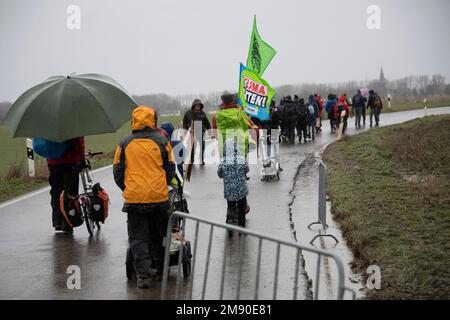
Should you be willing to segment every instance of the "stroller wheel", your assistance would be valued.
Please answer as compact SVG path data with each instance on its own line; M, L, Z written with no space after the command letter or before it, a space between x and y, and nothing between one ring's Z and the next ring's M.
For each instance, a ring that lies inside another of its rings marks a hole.
M183 259L182 263L183 273L184 278L186 278L190 277L191 273L191 261L192 259L191 246L189 241L187 241L183 247L184 252L183 253Z
M126 258L126 263L125 261L126 269L126 275L128 279L132 279L135 273L134 271L134 267L133 265L134 259L132 255L131 248L129 248L127 249Z

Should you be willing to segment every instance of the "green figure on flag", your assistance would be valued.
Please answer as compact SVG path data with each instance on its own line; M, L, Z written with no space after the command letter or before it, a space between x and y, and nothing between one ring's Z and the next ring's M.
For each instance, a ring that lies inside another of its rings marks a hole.
M276 53L276 50L274 49L264 41L261 38L258 32L256 22L256 16L254 17L253 26L251 40L248 55L247 61L246 68L254 71L257 75L262 76L265 70L272 60Z

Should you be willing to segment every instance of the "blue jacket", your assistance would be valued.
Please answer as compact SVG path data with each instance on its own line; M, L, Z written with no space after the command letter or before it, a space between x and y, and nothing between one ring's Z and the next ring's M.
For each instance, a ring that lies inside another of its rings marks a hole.
M310 95L308 99L308 108L310 104L314 109L314 114L310 114L308 111L308 119L310 124L315 123L316 120L318 116L319 111L319 107L315 101L313 95Z
M171 142L172 146L174 150L174 156L178 171L183 178L184 175L184 171L183 164L184 158L186 154L186 149L180 140L173 140L172 137L174 129L174 126L169 122L165 122L161 124L161 129L165 130L167 133Z
M335 99L330 99L326 101L326 106L325 108L328 114L333 112L333 107L337 102L337 100Z

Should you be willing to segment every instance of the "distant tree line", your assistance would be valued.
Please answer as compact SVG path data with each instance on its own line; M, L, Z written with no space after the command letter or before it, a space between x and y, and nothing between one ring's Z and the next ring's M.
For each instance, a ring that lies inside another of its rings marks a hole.
M138 104L148 105L153 107L157 109L159 114L175 114L183 112L191 108L192 102L196 99L201 99L205 107L205 111L211 111L215 110L220 103L221 92L211 92L207 94L187 94L174 96L170 96L162 93L138 96L132 96Z
M312 84L312 83L296 85L284 85L276 88L277 92L277 100L287 95L297 94L306 98L308 94L319 93L323 96L333 93L339 94L344 93L351 95L355 94L358 89L365 88L373 89L384 97L389 94L396 100L404 101L413 99L417 100L425 97L436 96L450 96L450 84L446 83L445 77L439 74L431 76L426 75L414 76L410 76L395 80L388 80L382 81L378 80L364 81L351 81L342 83L328 84Z
M316 93L320 93L324 98L330 93L347 93L352 96L358 89L365 88L375 89L384 98L388 93L392 96L394 100L401 101L421 100L425 97L440 97L445 96L450 97L450 84L446 82L445 77L439 74L430 75L409 76L395 80L389 80L351 81L347 82L330 84L322 83L307 83L295 85L284 85L275 87L277 94L276 98L277 102L284 96L296 94L306 99L309 94ZM220 98L223 92L211 92L207 94L189 94L172 96L162 93L136 96L132 96L138 104L148 105L157 109L159 114L175 114L183 112L191 107L193 100L198 98L202 100L205 107L205 111L215 111L220 104ZM0 120L3 119L12 103L9 102L0 102Z

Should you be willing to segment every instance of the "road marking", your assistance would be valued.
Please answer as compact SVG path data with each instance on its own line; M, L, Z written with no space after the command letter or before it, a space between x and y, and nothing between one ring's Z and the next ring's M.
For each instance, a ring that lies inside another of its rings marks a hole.
M37 190L12 199L0 204L0 209L4 208L8 206L12 205L24 200L31 198L35 196L43 193L50 190L50 186L47 186ZM93 174L104 171L112 167L112 165L108 165L108 166L103 167L92 171Z

